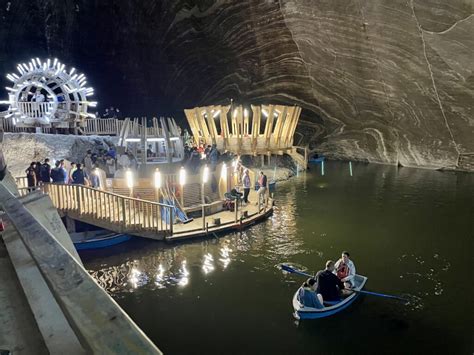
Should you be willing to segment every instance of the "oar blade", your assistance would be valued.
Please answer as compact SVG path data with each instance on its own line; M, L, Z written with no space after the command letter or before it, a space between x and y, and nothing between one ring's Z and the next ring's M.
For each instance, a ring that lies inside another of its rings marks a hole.
M282 270L287 272L292 273L298 274L307 277L312 277L312 275L306 273L293 268L290 266L285 264L281 264L280 266Z

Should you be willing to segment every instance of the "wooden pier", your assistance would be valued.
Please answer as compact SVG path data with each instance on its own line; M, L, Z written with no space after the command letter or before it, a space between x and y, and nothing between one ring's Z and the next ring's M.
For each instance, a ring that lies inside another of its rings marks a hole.
M218 201L212 204L206 204L193 208L204 210L202 215L185 224L181 223L174 224L169 221L174 220L173 211L173 206L155 202L125 196L106 191L80 185L46 184L32 192L24 187L19 189L21 195L32 195L47 194L61 215L119 233L123 233L151 239L172 241L234 230L240 230L267 218L273 213L273 200L267 196L266 203L257 203L257 194L254 190L250 192L249 200L253 202L246 205L238 202L234 211L222 211L211 213L212 206L224 202ZM171 216L166 219L162 216Z

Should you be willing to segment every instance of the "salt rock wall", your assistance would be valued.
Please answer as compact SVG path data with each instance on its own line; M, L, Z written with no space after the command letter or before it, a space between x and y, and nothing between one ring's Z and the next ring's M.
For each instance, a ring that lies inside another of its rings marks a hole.
M41 2L20 1L11 3L8 12L0 8L3 20L0 35L0 55L4 64L25 51L25 40L35 49L77 64L93 80L102 101L135 110L144 109L150 114L165 109L182 112L184 108L235 101L242 104L275 103L301 105L303 109L295 144L309 144L312 149L331 158L356 160L432 168L470 168L474 149L474 76L474 31L473 0L279 0L190 0L72 1L46 0Z
M92 136L88 137L69 135L56 135L44 134L22 133L5 133L2 147L3 153L9 170L13 176L24 176L26 168L34 161L42 161L48 157L51 161L56 160L65 159L71 162L82 162L86 154L89 149L96 153L101 148L108 150L109 147L113 146L113 142L108 138L98 137Z

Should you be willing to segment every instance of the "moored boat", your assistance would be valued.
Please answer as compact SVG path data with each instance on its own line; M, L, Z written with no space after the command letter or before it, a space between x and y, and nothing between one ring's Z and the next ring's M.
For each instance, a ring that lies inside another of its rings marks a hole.
M306 307L299 301L298 296L298 291L296 291L292 301L294 310L294 314L295 318L300 319L313 319L327 317L339 312L346 308L356 300L359 295L359 292L353 292L348 296L343 299L339 302L335 304L330 304L324 303L325 307L321 309L314 308L310 307ZM361 291L367 281L367 277L360 275L355 275L354 280L355 284L354 291Z
M325 157L324 156L320 156L318 157L313 157L308 160L309 163L320 163L324 161L325 159Z
M122 243L131 240L132 236L125 234L119 234L113 233L111 234L103 235L88 239L80 240L73 240L73 243L77 251L78 250L96 249L108 247Z

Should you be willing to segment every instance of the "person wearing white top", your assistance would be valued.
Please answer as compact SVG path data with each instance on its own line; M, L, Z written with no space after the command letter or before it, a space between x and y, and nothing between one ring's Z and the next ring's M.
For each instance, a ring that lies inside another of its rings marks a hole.
M33 100L36 102L43 102L45 101L45 97L41 92L40 90L37 90L34 95Z
M244 174L242 178L243 188L244 193L243 200L244 203L249 203L248 198L250 192L251 186L251 180L249 175L249 171L250 170L246 169L244 170Z
M334 272L338 277L344 284L346 288L351 288L355 286L354 282L354 278L356 274L356 269L354 263L350 260L349 256L350 256L349 252L343 251L340 259L336 263Z
M118 164L124 169L126 169L131 166L129 165L131 164L130 159L126 151L125 153L120 156L118 160Z

